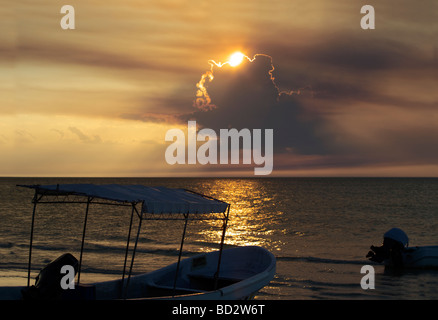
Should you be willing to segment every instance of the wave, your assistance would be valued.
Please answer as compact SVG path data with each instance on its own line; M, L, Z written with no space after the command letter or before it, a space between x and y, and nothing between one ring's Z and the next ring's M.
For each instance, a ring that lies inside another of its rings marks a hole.
M277 261L297 261L314 263L331 264L346 264L363 265L365 261L361 260L354 260L336 259L324 258L308 256L307 257L289 256L278 256L276 257Z
M0 248L11 248L15 245L11 242L6 242L8 243L0 243Z
M58 246L39 244L33 245L32 258L32 264L35 268L39 268L43 267L62 254L67 252L73 254L78 260L80 253L80 246L74 245ZM126 245L116 245L108 244L90 243L85 245L83 254L84 259L94 264L97 261L102 261L106 259L114 259L119 260L119 256L123 260L126 250ZM3 255L0 264L0 269L15 269L13 270L27 269L28 265L28 245L24 244L9 244L4 247L12 250L7 254ZM136 253L136 257L139 257L151 255L159 257L177 257L179 253L179 245L155 244L146 247L137 247ZM198 247L193 247L189 245L184 247L182 257L188 257L202 253ZM131 243L128 254L128 261L132 254L134 244Z
M289 287L293 286L298 288L299 287L305 287L311 290L315 290L316 291L326 287L351 288L358 288L358 282L350 282L352 283L344 282L323 281L319 281L308 279L304 279L289 277L284 277L277 275L270 283L270 286L282 287L284 286Z

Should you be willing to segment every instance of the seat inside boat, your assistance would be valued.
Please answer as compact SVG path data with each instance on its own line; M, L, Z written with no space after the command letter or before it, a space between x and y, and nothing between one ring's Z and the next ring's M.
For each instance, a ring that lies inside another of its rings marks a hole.
M166 285L150 284L147 287L147 296L150 297L163 297L165 296L184 295L197 293L201 293L205 291L202 290L189 288L175 287Z
M218 278L216 285L216 280L213 275L197 274L189 274L188 276L189 282L181 285L174 288L173 285L164 284L150 283L147 286L147 295L151 297L157 297L179 295L184 295L198 293L202 293L208 291L210 291L234 284L240 281L240 279L224 278Z
M190 287L205 291L209 291L222 288L223 287L231 285L238 282L242 280L242 279L222 277L215 279L214 275L210 275L198 273L192 273L188 275L190 282Z

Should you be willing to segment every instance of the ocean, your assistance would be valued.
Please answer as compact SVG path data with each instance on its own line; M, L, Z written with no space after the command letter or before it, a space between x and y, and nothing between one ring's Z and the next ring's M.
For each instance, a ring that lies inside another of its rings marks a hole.
M438 299L438 270L408 270L396 273L366 259L370 245L380 245L387 230L394 227L402 228L410 238L410 246L438 245L438 179L434 178L44 178L0 178L0 285L26 285L32 208L33 190L16 186L20 184L105 183L132 184L185 188L217 198L231 204L230 217L225 241L226 247L249 245L259 245L269 250L276 256L277 268L275 278L255 296L255 300L313 300L418 299L431 300ZM131 209L105 206L91 208L89 212L81 278L81 283L119 278L122 271ZM41 268L64 253L69 252L79 258L85 209L85 204L41 205L37 207L32 254L32 283ZM147 221L143 225L133 272L138 273L147 272L176 262L183 228L182 221ZM193 221L188 224L183 257L218 249L221 233L219 226L215 221ZM361 287L363 265L373 265L375 272L375 288L366 290Z

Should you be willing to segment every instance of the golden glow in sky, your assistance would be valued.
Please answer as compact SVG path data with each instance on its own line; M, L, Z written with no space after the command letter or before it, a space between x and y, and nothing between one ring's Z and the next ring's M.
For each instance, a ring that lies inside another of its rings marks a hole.
M435 0L426 0L423 6L409 1L400 6L393 0L379 6L377 16L380 22L373 31L360 29L360 6L347 0L327 1L271 1L247 0L214 2L215 23L211 23L211 2L193 5L181 0L148 0L147 6L138 1L107 0L104 6L94 1L71 2L76 10L76 29L64 30L60 25L62 4L43 0L37 3L25 1L25 8L15 8L12 4L6 8L17 13L16 19L6 19L5 40L0 45L0 136L0 176L230 176L253 175L252 169L211 168L198 166L182 167L167 165L164 156L166 145L164 137L168 129L188 127L185 119L198 120L199 126L226 128L230 125L238 130L249 127L274 130L275 162L273 174L299 176L437 176L437 89L438 44L431 28L436 22ZM256 99L259 94L271 100Z

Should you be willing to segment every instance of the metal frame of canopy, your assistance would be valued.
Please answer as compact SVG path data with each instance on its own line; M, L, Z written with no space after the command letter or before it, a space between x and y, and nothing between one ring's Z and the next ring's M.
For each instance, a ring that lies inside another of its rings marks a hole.
M31 263L36 209L38 204L86 204L82 236L81 247L78 270L77 284L80 284L80 277L89 209L91 205L107 205L123 207L131 207L131 213L121 283L121 297L126 297L133 268L135 256L140 235L143 220L179 220L184 221L184 226L179 251L176 271L174 281L174 290L176 286L188 220L222 220L222 230L217 269L214 276L216 285L219 274L222 253L230 209L230 204L215 198L186 189L181 189L202 199L219 202L225 205L224 210L219 212L197 213L182 212L174 213L150 213L145 206L145 200L131 200L127 201L102 198L98 196L59 189L59 184L56 189L45 189L44 186L36 185L16 185L20 187L35 189L34 196L32 200L33 206L30 239L28 263L28 274L27 287L30 286ZM134 245L132 252L129 271L125 288L124 284L132 231L134 211L138 218L138 227ZM141 203L141 209L136 208ZM86 197L86 201L82 200Z

